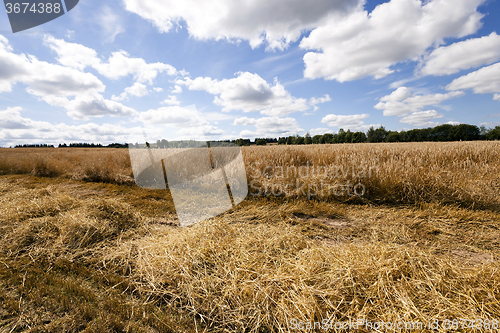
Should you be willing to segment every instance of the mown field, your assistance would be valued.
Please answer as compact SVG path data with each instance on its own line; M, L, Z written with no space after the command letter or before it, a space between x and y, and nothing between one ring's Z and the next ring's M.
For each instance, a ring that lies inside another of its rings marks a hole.
M99 149L0 149L0 332L293 332L297 322L341 322L363 320L374 322L429 322L458 319L477 320L490 323L500 319L500 142L455 142L451 143L366 144L248 147L243 148L250 194L236 209L187 228L179 228L172 199L168 191L140 189L134 183L127 150ZM492 332L484 326L475 329L465 326L457 331ZM319 332L346 332L333 326L329 330L315 329ZM360 326L358 332L370 332L375 330ZM381 331L411 331L404 329L385 329Z

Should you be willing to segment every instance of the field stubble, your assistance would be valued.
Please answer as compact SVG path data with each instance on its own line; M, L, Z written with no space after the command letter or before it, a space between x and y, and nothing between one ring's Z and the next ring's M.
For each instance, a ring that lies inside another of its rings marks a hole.
M262 191L260 196L251 196L235 210L188 228L176 228L175 211L168 192L143 190L132 185L127 150L23 150L1 150L0 170L5 174L0 180L0 331L100 332L105 331L165 331L272 332L289 331L291 320L310 322L328 319L332 322L362 319L387 322L456 319L500 319L499 231L500 227L498 174L500 170L500 143L473 143L298 146L250 148L243 149L249 182ZM321 195L305 200L296 188L327 182L345 182L345 178L365 183L367 194L361 198ZM367 178L336 171L340 168L378 168ZM265 188L280 183L289 184L282 196L266 195ZM281 169L293 166L297 172L282 176ZM322 165L330 172L318 173L310 170Z

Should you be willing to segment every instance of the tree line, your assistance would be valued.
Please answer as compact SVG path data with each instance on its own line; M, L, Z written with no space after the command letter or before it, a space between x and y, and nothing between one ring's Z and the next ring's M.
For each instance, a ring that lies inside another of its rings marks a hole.
M345 131L341 128L337 134L328 133L321 135L316 135L312 137L307 133L304 137L298 136L279 137L278 144L299 144L297 145L306 144L364 143L399 142L423 142L432 141L436 142L455 141L494 140L500 140L500 125L493 128L478 127L474 125L461 124L459 125L443 124L433 128L415 129L404 131L388 131L382 126L378 128L370 127L366 133L358 131L358 132Z
M458 125L444 124L432 128L416 129L405 131L393 131L387 130L382 126L378 128L370 127L366 133L361 131L352 132L349 130L340 129L337 134L328 133L312 136L308 133L303 137L298 135L285 137L273 138L255 138L253 142L251 139L222 140L208 142L212 146L242 146L276 144L283 145L331 144L344 143L370 143L393 142L456 141L495 140L500 140L500 125L493 128L480 127L473 125L462 124ZM131 144L132 148L148 147L157 148L183 148L200 147L200 141L191 140L173 141L164 140L157 140L155 144ZM92 143L70 143L69 145L65 144L59 144L58 148L128 148L129 144L114 143L104 146L100 143L96 144ZM15 146L15 148L53 148L53 145L41 144L25 144Z

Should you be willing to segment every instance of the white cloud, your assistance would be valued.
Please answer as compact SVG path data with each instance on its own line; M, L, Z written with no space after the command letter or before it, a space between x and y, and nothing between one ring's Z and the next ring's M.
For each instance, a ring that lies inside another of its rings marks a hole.
M233 125L237 125L235 126L241 125L246 126L255 125L257 121L256 119L252 118L245 117L241 117L234 120Z
M5 129L26 129L34 127L34 123L32 120L23 118L21 117L20 112L22 109L22 107L12 107L5 110L0 110L0 128Z
M465 94L461 91L455 91L444 94L440 94L418 95L412 94L410 89L406 87L400 87L389 95L382 97L380 102L374 107L379 110L383 110L384 116L402 116L411 113L421 111L422 108L432 105L437 105L440 103L449 99L458 97Z
M99 24L101 28L101 32L106 42L113 42L118 34L125 32L125 28L124 28L120 17L115 12L115 10L106 5L97 10L98 14L97 19Z
M315 129L311 129L308 133L312 136L318 135L322 135L328 133L332 133L332 130L327 128L313 128Z
M175 85L174 89L172 91L173 94L179 94L183 92L181 91L183 91L181 86L177 85Z
M133 116L137 113L135 110L120 103L115 101L105 99L102 95L98 94L93 95L91 94L78 95L78 96L71 100L65 97L53 96L52 95L42 96L42 99L50 105L65 108L67 111L68 116L78 120L86 120L90 117L101 117L105 115L109 115L117 117Z
M223 107L222 111L240 110L244 112L250 112L259 111L263 114L271 116L283 116L294 112L307 110L311 107L306 99L293 97L275 78L273 86L269 84L257 74L253 74L248 72L239 72L237 77L232 79L216 80L206 77L199 77L193 80L187 77L184 81L177 81L178 84L186 85L191 90L202 90L215 95L214 103Z
M341 82L354 80L369 76L380 78L388 75L394 71L390 67L399 62L410 60L415 60L426 52L429 47L435 46L443 43L443 39L447 37L462 37L475 33L481 26L481 19L483 15L477 12L477 7L486 0L433 0L423 2L419 0L391 0L376 7L370 14L360 9L344 17L330 20L311 32L309 36L303 39L300 44L301 48L316 51L305 54L304 59L306 67L303 75L307 78L324 78Z
M194 108L185 108L178 106L172 106L168 107L162 107L158 109L151 109L146 112L139 113L138 120L151 125L158 124L175 127L180 126L182 127L195 126L206 123L206 121L202 120L201 114Z
M425 65L420 72L424 75L431 75L440 76L453 74L463 70L493 63L500 60L500 36L494 32L487 36L471 39L453 44L448 46L435 49L426 59Z
M209 137L218 136L224 134L223 130L215 126L208 124L196 127L183 128L177 131L177 134L181 136L181 138L193 139L201 139Z
M173 95L169 95L168 98L163 101L162 104L173 105L177 105L177 106L181 104L181 103L177 98L177 96Z
M224 131L211 124L209 120L217 118L215 114L209 115L205 115L198 111L195 106L182 107L178 106L170 106L157 109L151 109L145 112L140 113L136 119L144 124L147 128L148 133L151 132L163 133L158 136L165 137L174 135L173 139L201 139L217 135L222 135ZM165 132L165 128L170 129Z
M48 63L37 59L33 56L21 54L15 54L4 36L0 36L0 69L0 92L10 92L14 83L21 82L28 85L28 92L40 95L45 95L49 94L67 96L78 94L86 91L99 92L104 91L105 87L99 79L90 73L83 73L78 70Z
M56 52L58 56L57 59L59 63L65 66L83 70L88 66L93 66L100 63L100 60L96 51L80 44L67 42L61 39L57 39L47 34L44 38L44 44Z
M35 56L13 53L6 38L0 36L0 68L5 69L0 72L0 88L4 91L10 91L12 84L19 82L27 85L27 92L40 98L52 106L64 107L67 111L69 116L78 119L86 119L90 116L101 116L109 114L115 116L124 116L133 115L135 111L119 103L105 99L100 93L105 92L105 86L97 77L90 73L85 73L77 69L78 65L72 68L40 61ZM78 63L74 58L69 62Z
M304 130L297 123L296 119L289 117L285 118L275 117L265 117L257 119L253 119L245 117L235 120L234 124L239 125L251 126L255 126L255 131L245 130L240 133L240 136L245 138L264 137L272 137L296 135Z
M432 119L443 118L443 115L434 110L429 110L425 111L421 111L415 112L405 117L401 118L400 122L403 123L410 124L414 126L421 127L431 127L439 125L439 123L431 121Z
M233 41L248 40L253 49L266 41L269 49L284 49L292 42L297 41L302 32L316 27L328 18L337 16L345 13L357 6L362 1L356 0L289 0L285 2L278 0L257 0L253 1L235 0L219 0L205 1L187 0L183 1L167 0L162 1L150 0L124 0L126 9L150 21L162 32L167 32L180 22L185 22L190 35L200 40L213 39L217 40L224 39Z
M317 98L314 97L310 99L310 105L314 106L314 111L316 111L320 108L316 105L319 104L325 103L331 101L331 97L327 94L326 93L323 97Z
M149 92L146 86L138 82L135 82L133 86L126 88L124 92L117 97L117 96L112 95L112 100L119 101L123 100L128 99L129 94L130 95L138 97L142 97L148 95Z
M459 90L472 89L476 94L493 93L500 93L500 63L496 63L496 64L485 67L461 77L458 78L451 82L445 89L452 91ZM499 98L495 94L494 99Z
M164 89L160 87L156 87L152 89L156 92L163 92L164 90Z
M495 94L493 98L495 100L500 101L500 94Z
M99 142L105 144L116 142L120 142L124 143L131 133L141 133L142 128L126 128L122 126L114 124L105 124L99 125L90 123L74 126L63 124L53 124L42 121L37 121L27 118L21 116L22 107L14 107L4 110L0 110L0 146L14 146L18 144L37 143L43 143L52 144L76 142Z
M143 58L131 58L127 52L121 51L112 53L107 62L104 62L98 58L96 51L79 44L73 43L69 43L51 36L45 36L44 41L47 46L57 53L58 57L57 60L63 65L83 70L87 67L93 67L99 74L111 79L116 80L131 75L140 83L145 83L152 84L154 79L161 73L167 73L168 75L187 74L183 71L177 71L172 65L161 63L147 63Z
M329 114L324 117L321 121L322 123L326 124L330 127L336 127L346 129L344 130L350 129L351 131L356 130L363 130L367 129L370 125L366 125L363 120L369 118L368 114L343 115Z

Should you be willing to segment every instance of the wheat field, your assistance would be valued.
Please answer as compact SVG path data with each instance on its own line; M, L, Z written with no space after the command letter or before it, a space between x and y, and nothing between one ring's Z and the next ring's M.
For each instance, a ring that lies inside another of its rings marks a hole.
M439 322L443 333L445 320L484 325L458 327L457 331L490 332L500 317L500 246L500 142L456 142L452 143L364 144L243 147L250 195L235 209L187 228L179 228L172 199L168 191L141 189L135 185L127 149L0 149L0 332L348 332L334 324L349 322ZM300 330L297 323L322 323L330 326ZM378 331L404 332L412 329L395 327ZM372 327L360 325L359 332L377 331ZM425 327L416 331L437 331Z

